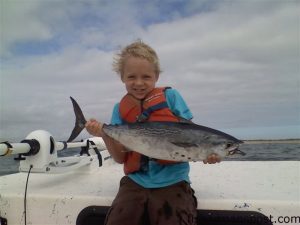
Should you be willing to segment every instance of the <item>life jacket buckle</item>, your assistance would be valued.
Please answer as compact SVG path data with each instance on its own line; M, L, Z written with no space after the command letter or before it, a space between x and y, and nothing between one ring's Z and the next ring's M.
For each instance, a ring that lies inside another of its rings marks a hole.
M136 117L136 121L139 122L144 122L148 120L149 116L148 114L143 113L141 114L140 115Z

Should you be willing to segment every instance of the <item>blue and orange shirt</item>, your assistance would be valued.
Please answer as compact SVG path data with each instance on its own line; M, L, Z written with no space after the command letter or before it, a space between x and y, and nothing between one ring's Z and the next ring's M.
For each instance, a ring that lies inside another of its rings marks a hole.
M148 160L147 170L141 170L134 172L128 174L128 178L129 177L138 184L146 188L158 188L168 186L179 182L184 180L185 181L190 182L189 177L189 170L190 170L188 162L180 162L172 164L163 164L153 160ZM165 97L168 107L171 111L171 112L177 116L188 120L192 119L192 114L187 105L182 97L179 92L174 89L165 89ZM114 125L123 124L124 122L120 114L120 103L117 103L114 107L111 122Z

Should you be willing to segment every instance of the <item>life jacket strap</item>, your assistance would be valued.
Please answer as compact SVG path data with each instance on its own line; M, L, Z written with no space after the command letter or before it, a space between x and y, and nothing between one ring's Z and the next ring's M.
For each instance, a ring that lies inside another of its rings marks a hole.
M166 101L165 101L150 107L145 110L138 116L137 117L137 122L145 122L150 117L151 113L155 112L154 111L166 108L168 108L168 105Z

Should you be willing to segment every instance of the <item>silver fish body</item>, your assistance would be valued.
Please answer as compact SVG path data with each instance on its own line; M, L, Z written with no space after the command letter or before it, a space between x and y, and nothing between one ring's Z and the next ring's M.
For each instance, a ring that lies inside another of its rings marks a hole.
M238 146L243 142L233 137L220 131L207 127L195 124L186 120L178 123L172 122L157 122L131 123L123 125L108 125L104 124L103 131L110 137L124 145L129 150L138 152L151 158L178 161L201 161L207 158L212 153L218 154L222 158L231 155L238 154L245 155L242 151L238 150ZM75 125L71 134L67 142L73 141L85 127L86 120L77 102L70 96L72 103L76 118Z
M207 156L213 153L217 154L222 158L235 154L245 154L238 149L238 146L243 142L221 131L191 123L161 122L146 122L144 123L131 123L123 125L103 125L103 131L110 137L124 145L129 150L135 151L154 159L170 160L183 162L188 161L201 161L207 158Z

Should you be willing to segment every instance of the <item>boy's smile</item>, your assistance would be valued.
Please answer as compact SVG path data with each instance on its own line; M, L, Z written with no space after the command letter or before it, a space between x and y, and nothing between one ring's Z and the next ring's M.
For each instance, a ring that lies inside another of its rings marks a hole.
M121 78L126 87L127 92L132 95L136 98L140 100L144 99L148 93L152 91L155 87L155 85L158 79L159 75L155 73L155 70L154 65L147 60L142 58L134 57L129 57L126 61Z

